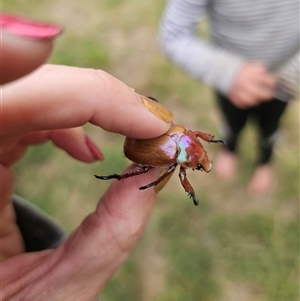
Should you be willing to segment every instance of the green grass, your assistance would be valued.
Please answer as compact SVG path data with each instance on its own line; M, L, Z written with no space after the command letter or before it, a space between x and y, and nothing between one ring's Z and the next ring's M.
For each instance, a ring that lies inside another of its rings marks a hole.
M246 192L246 186L253 169L256 153L256 136L254 126L250 124L242 135L241 146L241 159L238 179L232 183L225 183L217 179L213 171L209 174L188 171L189 178L194 186L201 205L195 207L182 188L176 175L159 195L144 235L129 259L106 286L102 294L102 300L174 301L178 300L213 301L245 300L250 301L299 301L299 106L296 101L290 107L283 120L281 137L277 148L274 162L277 184L274 193L265 197L251 197ZM65 32L57 41L56 49L51 59L51 63L101 68L122 80L141 94L154 96L176 114L176 121L192 129L201 129L217 135L220 118L215 105L211 89L189 78L161 56L156 37L158 24L164 5L164 1L121 1L113 0L64 1L10 0L3 3L3 10L16 12L39 19L61 24L65 27ZM107 133L89 125L85 129L103 151L106 159L103 163L87 165L75 161L49 143L42 146L30 148L23 160L14 167L18 175L16 191L56 218L67 230L72 231L88 213L94 209L99 198L109 183L94 180L93 173L104 174L121 171L129 162L123 157L122 150L123 137ZM215 157L218 147L214 145L208 145L207 150L211 158ZM199 30L205 35L205 26Z

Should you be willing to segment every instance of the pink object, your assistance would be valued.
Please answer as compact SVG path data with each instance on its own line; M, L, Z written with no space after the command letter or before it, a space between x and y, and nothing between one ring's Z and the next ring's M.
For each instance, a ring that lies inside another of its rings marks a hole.
M62 32L62 28L55 25L42 23L36 21L30 20L20 17L8 14L0 14L0 19L1 29L8 32L18 36L35 39L39 40L48 39L52 39L58 35Z

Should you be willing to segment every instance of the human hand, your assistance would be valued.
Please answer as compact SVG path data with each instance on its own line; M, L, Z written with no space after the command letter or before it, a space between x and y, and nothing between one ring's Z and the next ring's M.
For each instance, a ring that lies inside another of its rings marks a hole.
M232 86L228 94L229 99L231 100L233 104L240 108L245 108L257 105L261 102L271 100L273 96L273 92L276 85L277 81L276 77L267 70L262 64L258 63L246 63L241 69L238 73Z
M1 270L1 300L94 300L106 282L125 260L141 235L155 199L155 192L151 189L141 191L137 188L156 179L160 171L153 169L146 174L123 181L115 181L101 198L95 211L89 215L69 237L67 241L54 250L30 253L24 253L21 236L15 223L11 196L13 189L14 176L10 166L20 158L28 146L50 140L75 158L84 162L90 162L101 159L101 153L89 139L87 144L86 136L80 126L89 122L106 130L136 138L152 138L162 134L168 130L173 114L155 102L142 98L126 85L103 71L60 66L47 65L20 79L41 65L50 55L53 44L53 39L60 30L47 36L33 35L34 30L42 32L38 25L32 25L31 35L24 34L27 24L14 19L15 28L24 29L17 31L8 26L2 28L2 46L1 84L5 84L1 89L2 101L0 158L1 186L1 204L0 208L1 224L0 242L2 255Z

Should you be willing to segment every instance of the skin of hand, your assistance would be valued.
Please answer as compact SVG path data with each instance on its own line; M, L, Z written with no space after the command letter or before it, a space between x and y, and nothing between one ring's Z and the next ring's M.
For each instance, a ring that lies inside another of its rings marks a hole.
M273 96L273 92L277 82L276 76L269 72L263 64L254 62L250 62L244 64L238 73L232 86L228 94L229 99L231 100L233 104L240 108L246 108L257 105L262 102L271 100Z
M21 234L15 222L15 215L11 201L14 185L14 176L11 166L22 157L27 147L49 140L75 158L86 163L102 159L101 153L92 141L86 137L81 126L89 122L105 130L136 138L154 138L167 131L173 118L173 114L155 102L142 98L122 82L103 71L62 66L42 65L50 55L53 47L54 36L39 38L16 33L4 27L1 44L3 58L1 68L1 129L0 152L1 194L0 213L1 223L0 227L1 265L0 293L2 300L95 300L106 282L127 258L143 231L156 197L153 188L141 191L137 188L158 178L160 170L154 169L145 174L122 181L114 181L101 198L96 208L78 227L63 244L54 250L46 250L39 252L25 253Z

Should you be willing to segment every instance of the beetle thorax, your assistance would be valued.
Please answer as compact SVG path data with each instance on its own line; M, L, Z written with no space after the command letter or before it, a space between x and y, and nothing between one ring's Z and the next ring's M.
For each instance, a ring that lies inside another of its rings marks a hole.
M177 163L184 167L189 168L200 170L205 170L203 171L209 172L211 168L211 163L208 158L207 154L198 138L197 138L193 132L188 130L183 134L177 142L178 151L177 158Z
M180 138L177 143L178 151L177 162L180 164L190 168L196 168L199 158L200 158L203 151L205 152L200 142L191 130L186 132Z

